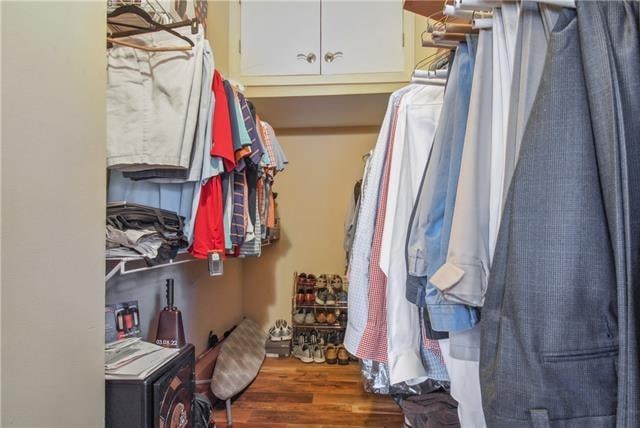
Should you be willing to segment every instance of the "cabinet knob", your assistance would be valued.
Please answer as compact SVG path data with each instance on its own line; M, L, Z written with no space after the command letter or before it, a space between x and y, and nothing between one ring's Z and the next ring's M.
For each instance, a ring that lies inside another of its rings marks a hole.
M343 52L339 51L335 52L327 52L324 56L324 60L329 63L333 62L335 59L343 57Z
M315 62L317 58L315 54L314 53L302 54L304 53L300 53L297 55L297 59L305 60L310 64Z

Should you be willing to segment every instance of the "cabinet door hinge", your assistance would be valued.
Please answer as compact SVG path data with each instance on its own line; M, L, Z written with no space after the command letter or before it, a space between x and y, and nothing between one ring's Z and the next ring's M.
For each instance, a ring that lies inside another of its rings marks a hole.
M241 54L241 40L239 40L238 43L238 53Z
M405 47L405 34L403 31L402 36L402 47Z

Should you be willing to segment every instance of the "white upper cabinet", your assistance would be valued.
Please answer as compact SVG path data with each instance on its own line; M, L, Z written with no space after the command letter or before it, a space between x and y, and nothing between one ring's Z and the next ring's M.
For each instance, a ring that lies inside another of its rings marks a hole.
M404 68L403 27L402 0L368 1L369 2L358 1L322 0L321 21L322 74L346 74L369 73L402 72Z
M310 75L320 74L320 23L318 18L320 14L320 2L315 0L275 1L252 0L243 0L241 4L241 35L239 48L241 53L241 74L248 76Z
M239 0L231 3L229 25L229 76L242 82L251 96L320 95L348 93L365 93L388 92L409 79L413 64L414 42L414 18L402 10L402 0Z

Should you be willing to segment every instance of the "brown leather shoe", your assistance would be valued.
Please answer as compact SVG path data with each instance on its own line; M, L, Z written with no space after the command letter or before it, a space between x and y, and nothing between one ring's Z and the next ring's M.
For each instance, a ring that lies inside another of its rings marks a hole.
M322 324L326 323L327 321L325 312L322 310L318 311L315 316L316 318L316 322Z
M326 315L326 323L331 325L336 323L337 319L337 318L334 312L328 312Z
M327 364L336 364L338 361L338 357L336 348L332 345L328 345L326 349L325 350L325 359Z
M340 345L337 349L337 354L338 364L341 365L348 365L349 363L349 355L345 347Z

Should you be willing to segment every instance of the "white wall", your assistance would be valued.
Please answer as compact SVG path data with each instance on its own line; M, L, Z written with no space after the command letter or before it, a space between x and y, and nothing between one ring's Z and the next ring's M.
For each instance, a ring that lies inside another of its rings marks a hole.
M104 422L103 346L105 173L105 2L1 2L2 53L1 269L2 427L100 427Z

